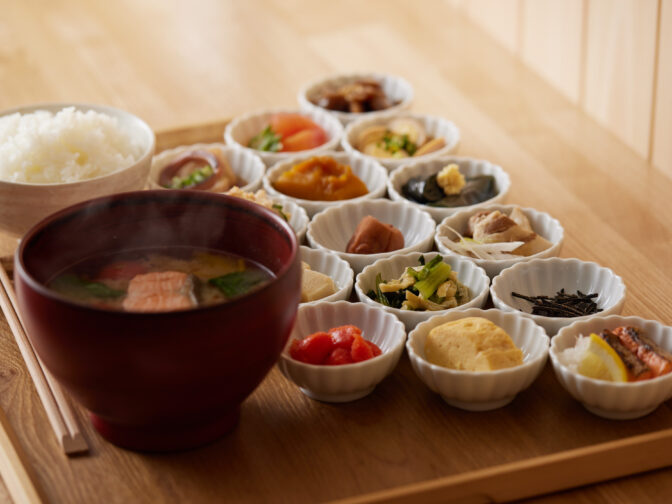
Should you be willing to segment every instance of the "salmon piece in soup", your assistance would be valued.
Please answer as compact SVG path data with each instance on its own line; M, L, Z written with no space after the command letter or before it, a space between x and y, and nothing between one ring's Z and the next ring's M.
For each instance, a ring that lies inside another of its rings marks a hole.
M198 304L194 294L193 281L192 276L182 272L166 271L135 275L131 280L128 287L127 295L123 302L123 307L125 311L146 312L159 312L181 310L192 308Z

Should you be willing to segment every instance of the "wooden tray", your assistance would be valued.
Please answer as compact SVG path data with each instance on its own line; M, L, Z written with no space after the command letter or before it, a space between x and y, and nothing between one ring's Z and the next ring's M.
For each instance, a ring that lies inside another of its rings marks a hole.
M206 447L184 453L165 455L140 454L119 449L101 439L93 429L83 408L77 411L92 450L88 456L68 459L59 449L4 319L0 319L0 386L2 403L26 451L40 487L52 502L230 502L253 501L298 503L341 499L345 502L482 502L512 500L672 465L672 401L642 419L624 422L604 420L587 412L559 386L549 362L539 379L508 406L491 412L471 413L452 408L425 387L414 374L405 355L393 374L381 383L371 395L356 402L334 405L309 400L275 369L243 405L241 423L233 433ZM221 141L224 122L158 133L156 151L187 143Z

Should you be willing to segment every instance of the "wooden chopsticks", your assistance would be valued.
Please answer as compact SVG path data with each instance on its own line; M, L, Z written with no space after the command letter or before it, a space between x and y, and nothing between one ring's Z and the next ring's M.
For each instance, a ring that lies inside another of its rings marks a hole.
M3 265L0 262L0 307L4 313L29 372L31 376L55 434L65 453L69 455L88 451L88 445L80 430L74 413L60 386L43 365L33 348L25 332L23 324L19 316L17 300L11 282Z
M33 475L20 444L3 410L0 407L0 475L11 497L15 504L38 504L45 501L35 483Z

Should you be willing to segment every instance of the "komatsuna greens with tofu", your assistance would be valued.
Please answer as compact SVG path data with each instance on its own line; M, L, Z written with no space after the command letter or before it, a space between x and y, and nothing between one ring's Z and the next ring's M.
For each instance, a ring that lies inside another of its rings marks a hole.
M456 273L443 259L441 255L437 255L426 264L424 256L420 256L419 261L420 265L416 267L408 267L400 278L384 281L381 274L376 275L375 288L366 293L370 298L386 306L404 310L423 311L437 311L456 307L471 300L471 294L468 287L459 281Z

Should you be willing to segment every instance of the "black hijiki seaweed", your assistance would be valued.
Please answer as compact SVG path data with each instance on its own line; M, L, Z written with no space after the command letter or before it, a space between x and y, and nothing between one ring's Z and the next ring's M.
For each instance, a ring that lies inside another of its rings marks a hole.
M533 304L532 310L532 314L553 317L574 317L592 314L602 311L592 299L598 297L598 293L585 294L577 290L576 294L565 293L563 287L554 297L546 296L527 296L514 292L511 293L512 296L523 299Z

